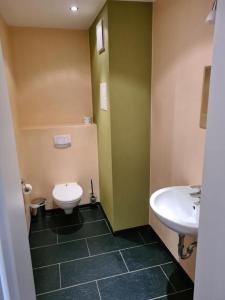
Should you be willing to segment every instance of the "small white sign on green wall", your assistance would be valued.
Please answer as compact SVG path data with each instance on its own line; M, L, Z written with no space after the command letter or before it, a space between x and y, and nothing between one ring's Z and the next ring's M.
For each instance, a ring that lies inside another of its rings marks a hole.
M97 51L99 54L103 52L105 50L104 45L104 38L103 25L103 21L102 19L97 23L96 30L96 41Z
M107 91L107 83L105 82L101 82L100 85L100 109L106 111L108 110L108 106Z

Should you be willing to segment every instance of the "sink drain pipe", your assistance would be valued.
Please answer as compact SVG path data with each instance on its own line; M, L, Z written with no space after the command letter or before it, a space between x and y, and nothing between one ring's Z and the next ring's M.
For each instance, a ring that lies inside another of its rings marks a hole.
M192 243L186 247L185 247L184 243L185 235L179 234L178 252L179 257L182 259L188 259L192 254L195 247L197 247L197 243L196 241Z

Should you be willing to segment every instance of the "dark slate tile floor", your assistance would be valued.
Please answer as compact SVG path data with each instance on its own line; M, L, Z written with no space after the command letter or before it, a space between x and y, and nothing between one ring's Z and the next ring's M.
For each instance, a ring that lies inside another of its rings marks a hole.
M168 300L193 300L193 283L174 260L150 226L145 226L119 232L113 235L100 205L75 208L72 215L66 216L62 210L58 209L46 212L45 216L39 216L32 218L30 236L30 244L37 298L39 300L151 300L155 299Z
M81 225L77 225L65 227L58 228L57 232L58 234L59 242L64 242L74 240L96 236L108 233L110 233L109 229L104 219L99 221L87 223L83 223L81 227Z

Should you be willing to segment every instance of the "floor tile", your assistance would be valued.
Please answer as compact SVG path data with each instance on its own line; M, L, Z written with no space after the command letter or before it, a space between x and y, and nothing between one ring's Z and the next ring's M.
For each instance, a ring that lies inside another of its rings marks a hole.
M44 217L40 215L32 220L30 238L30 248L41 247L31 250L36 290L37 294L45 294L37 296L37 300L100 300L98 290L95 282L87 283L88 282L98 280L99 289L101 293L101 300L146 300L162 296L161 300L193 300L193 283L175 261L150 226L145 226L130 230L122 231L112 235L105 221L105 216L100 206L75 208L72 215L65 215L63 210L59 209L48 211ZM130 271L151 267L151 268L129 273L118 250L120 250ZM61 277L61 287L69 287L60 289L59 263L60 263ZM179 293L168 296L163 295L174 293L173 285ZM90 252L95 257L89 257L88 248ZM142 245L153 242L159 242L149 245ZM70 286L82 283L74 288ZM57 244L57 232L59 245ZM168 261L174 261L168 265ZM158 264L164 264L159 268ZM169 282L165 275L169 276ZM53 265L46 267L41 266Z
M81 209L79 210L80 222L89 222L99 220L105 219L105 216L102 210L99 205L95 205L97 206L90 207L89 209Z
M180 266L179 267L177 263L173 263L162 266L162 267L167 276L172 284L173 284L177 291L184 290L189 288L193 288L193 283L191 280Z
M153 268L136 272L130 273L112 278L107 279L98 281L98 284L102 300L113 300L111 299L120 300L147 300L156 297L162 296L168 293L174 292L165 276L159 267L155 267L157 268Z
M111 253L88 258L71 262L61 264L61 277L62 287L70 286L75 284L82 283L114 275L119 274L126 272L126 268L124 264L121 256L118 251L114 253Z
M60 286L59 266L57 265L55 265L55 266L47 267L39 269L33 270L35 284L36 294L43 293L57 289L61 288L60 287Z
M31 232L45 229L49 228L47 226L47 218L45 217L41 217L37 216L35 217L31 217L30 232L31 230Z
M33 268L42 267L40 266L45 266L61 262L71 260L88 256L88 251L87 247L86 242L85 240L80 240L78 241L70 242L68 243L44 247L31 250L31 252Z
M85 284L71 288L69 288L54 292L43 295L38 296L36 300L100 300L99 294L97 289L96 282L92 283Z
M45 215L46 213L46 216L62 215L64 215L65 214L63 209L57 208L54 209L46 210Z
M79 207L79 211L83 210L82 211L90 210L96 207L96 206L99 207L101 206L97 204L96 204L92 206L93 205L87 205L83 204L85 205L80 205Z
M58 227L72 225L81 223L78 215L78 210L74 210L72 215L59 214L42 217L36 217L38 218L33 217L31 223L31 231L43 230L44 229L50 228L54 228Z
M178 293L174 295L169 295L159 299L162 300L193 300L193 290L188 290L190 291L186 291Z
M145 243L150 243L155 241L159 241L159 238L152 228L148 225L149 226L144 226L138 229L138 231L141 235Z
M91 255L93 255L120 249L132 247L143 244L143 242L140 236L136 231L132 230L127 230L129 231L124 231L119 233L116 235L109 234L107 235L91 238L88 238L88 244L90 251Z
M164 246L159 243L154 244L146 245L121 251L122 254L130 271L161 264L169 262L173 259L172 258L168 251L169 250L166 250Z
M62 228L58 228L59 242L63 242L83 238L100 235L102 234L109 233L109 230L107 226L105 221L104 220L102 221L98 221L96 222L83 224L72 226Z
M45 246L58 243L57 242L57 233L51 230L43 230L45 231L32 232L29 237L30 246L31 248L36 247Z

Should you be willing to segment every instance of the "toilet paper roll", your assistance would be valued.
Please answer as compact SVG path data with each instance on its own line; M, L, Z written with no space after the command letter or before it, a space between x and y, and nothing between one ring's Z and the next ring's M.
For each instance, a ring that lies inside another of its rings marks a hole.
M89 125L92 124L92 117L90 116L84 116L84 123L85 125Z
M26 183L27 184L23 184L23 194L25 195L27 195L31 194L32 190L32 186L31 185Z

